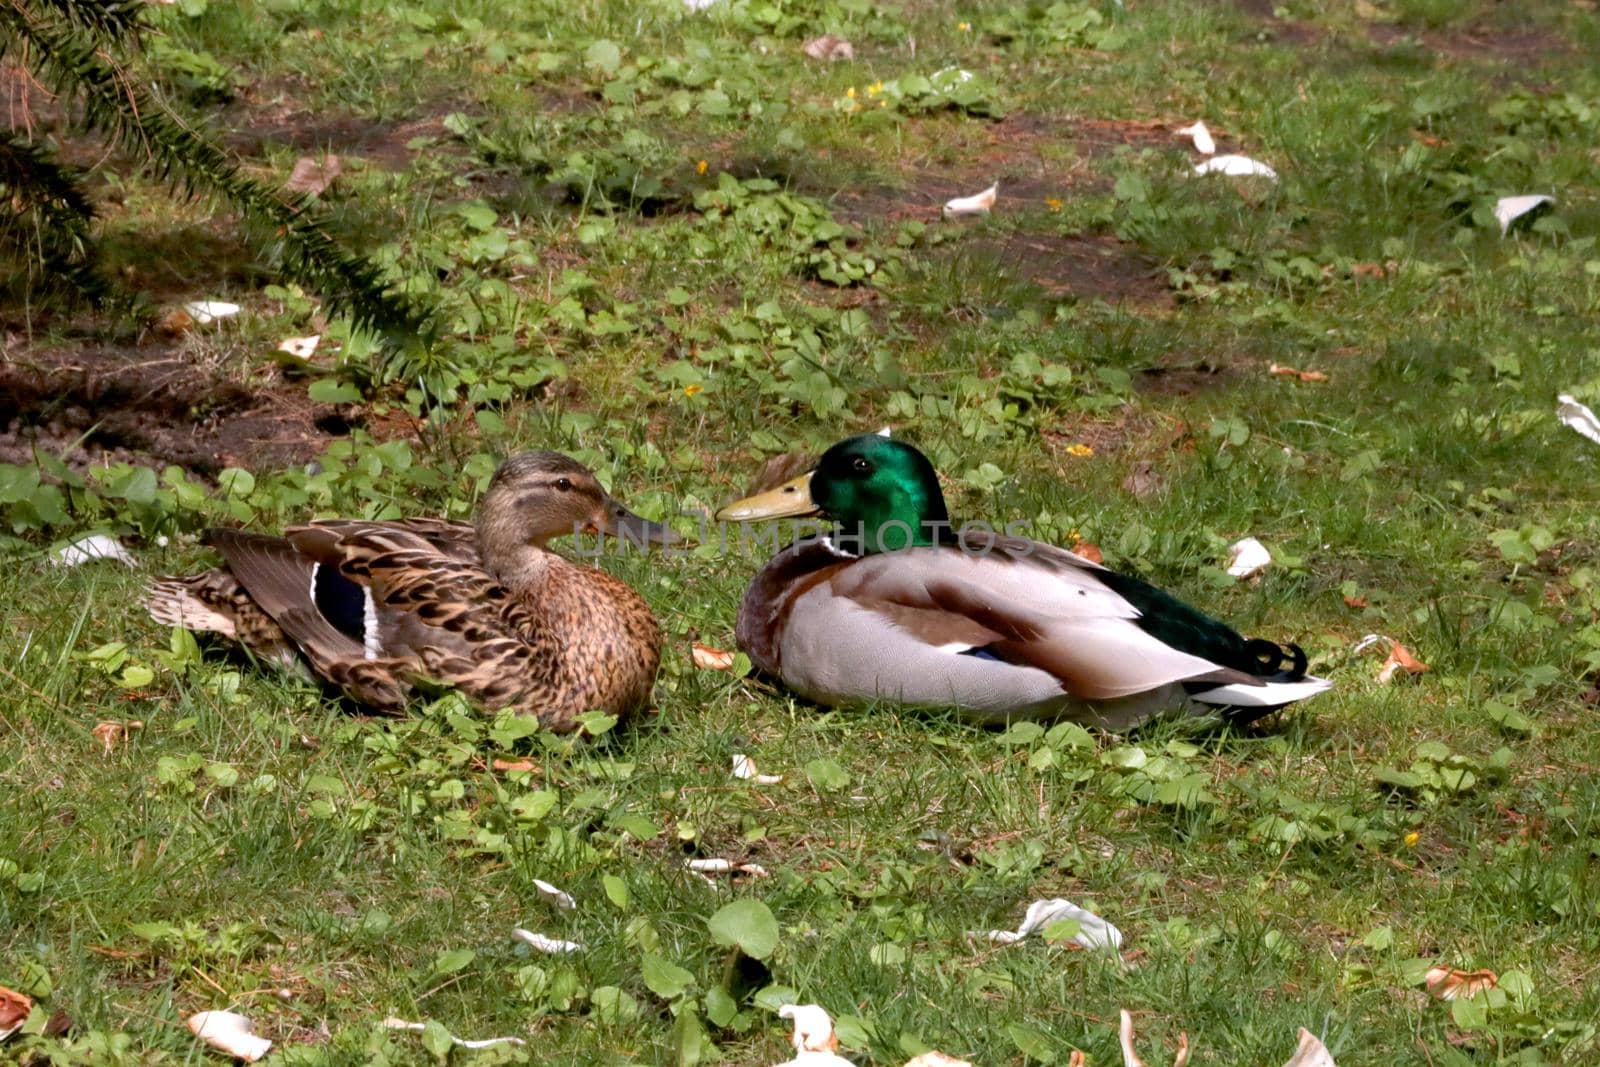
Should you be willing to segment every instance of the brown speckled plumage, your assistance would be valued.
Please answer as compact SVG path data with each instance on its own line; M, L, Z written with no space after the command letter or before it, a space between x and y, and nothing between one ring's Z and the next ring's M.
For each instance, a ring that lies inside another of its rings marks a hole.
M275 662L301 661L316 675L374 711L398 712L422 681L451 684L482 706L534 715L552 730L571 730L580 714L594 709L625 716L647 702L660 657L661 632L644 601L623 582L595 568L574 563L544 547L549 539L581 529L648 531L656 541L670 535L630 514L609 497L587 469L557 452L517 456L501 467L480 507L476 526L435 520L368 521L330 520L288 529L281 538L218 529L207 540L225 556L225 566L195 577L164 579L152 584L147 606L157 622L213 632ZM362 592L363 602L331 607L312 593L319 583Z

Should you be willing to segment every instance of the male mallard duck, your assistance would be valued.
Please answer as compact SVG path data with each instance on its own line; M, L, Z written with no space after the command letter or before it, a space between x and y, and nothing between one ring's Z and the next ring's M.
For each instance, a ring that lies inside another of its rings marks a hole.
M420 679L450 684L481 705L535 716L554 731L574 728L576 716L595 709L623 716L647 701L658 666L663 635L644 601L625 583L593 567L580 566L545 548L550 539L583 531L663 545L678 539L669 528L636 516L608 495L590 470L563 454L545 451L514 456L499 467L478 507L475 525L427 518L390 521L328 520L291 528L281 537L224 529L209 530L205 541L223 555L224 566L196 576L160 579L150 586L145 606L158 623L221 635L265 659L285 665L300 664L359 703L390 713L401 709Z
M935 470L920 450L882 435L863 435L834 444L807 475L724 507L716 517L730 521L822 514L838 524L832 536L802 539L770 561L751 583L739 611L735 637L754 665L805 697L825 705L882 698L912 705L958 707L977 720L1056 716L1121 731L1164 711L1182 708L1196 714L1219 708L1246 720L1325 690L1331 683L1305 674L1306 656L1296 647L1248 638L1135 577L1123 575L1055 546L1008 535L952 530Z

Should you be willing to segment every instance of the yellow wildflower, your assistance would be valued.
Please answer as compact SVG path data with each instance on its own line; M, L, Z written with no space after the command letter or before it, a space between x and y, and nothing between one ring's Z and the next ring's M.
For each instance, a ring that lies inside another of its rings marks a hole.
M708 162L703 159L697 162L696 167L696 173L700 175L705 175L708 170Z
M856 88L852 86L847 89L846 94L847 98L854 100L857 94Z
M1404 844L1408 849L1416 846L1420 839L1420 834L1416 831L1410 831L1403 838Z
M971 23L963 21L958 23L957 26L958 31L963 32L970 32L971 28Z
M866 91L870 95L875 96L883 91L883 84L881 81L877 81L867 87Z
M1089 445L1082 443L1076 443L1066 448L1066 452L1070 455L1078 457L1090 457L1094 455L1094 449Z
M704 391L700 384L690 384L684 387L684 393L686 397L692 397Z
M1064 201L1058 198L1046 198L1045 202L1049 210L1053 213L1061 211Z

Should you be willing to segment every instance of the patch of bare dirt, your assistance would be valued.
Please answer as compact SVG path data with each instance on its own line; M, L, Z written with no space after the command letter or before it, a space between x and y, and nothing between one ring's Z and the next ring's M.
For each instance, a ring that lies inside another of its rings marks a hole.
M295 97L290 86L258 86L246 92L222 116L234 129L225 142L230 149L243 156L264 156L267 145L279 145L306 154L329 153L359 159L388 170L403 170L411 164L412 150L407 146L415 138L425 136L439 138L449 136L442 122L448 115L468 108L457 101L439 101L406 120L381 121L362 115L336 114L308 105Z
M1279 4L1274 0L1237 0L1236 7L1244 14L1257 21L1263 31L1266 40L1303 46L1316 43L1324 37L1324 31L1316 25L1289 18L1279 18L1274 14Z
M1367 29L1369 40L1382 47L1397 46L1413 42L1428 50L1451 58L1490 62L1508 67L1535 63L1553 55L1570 51L1572 44L1557 32L1530 23L1502 26L1473 26L1444 29L1421 29L1379 23L1370 25Z
M250 385L182 358L176 348L156 344L134 349L106 344L30 351L10 342L0 356L0 462L29 463L36 448L61 457L77 469L121 461L159 467L172 463L208 477L227 467L281 467L307 460L333 437L349 431L332 407L311 403L298 385Z
M1020 204L1042 210L1050 200L1062 200L1087 190L1109 188L1110 177L1099 164L1120 146L1183 148L1171 131L1185 122L1162 119L1127 120L1047 117L1016 113L994 123L965 123L939 129L940 136L919 156L905 160L894 183L860 184L837 191L832 202L838 215L853 222L937 218L945 200L977 192L998 182L1001 208Z
M1058 299L1069 295L1082 300L1102 299L1111 304L1128 304L1146 307L1170 307L1173 302L1161 265L1135 248L1108 235L1081 235L1065 236L1035 233L1015 233L1002 238L978 238L957 247L992 261L1011 276L1032 283L1050 297Z
M1134 380L1136 388L1141 392L1159 396L1187 396L1228 385L1239 376L1240 368L1235 364L1192 355L1178 354L1165 360L1160 364L1143 369Z

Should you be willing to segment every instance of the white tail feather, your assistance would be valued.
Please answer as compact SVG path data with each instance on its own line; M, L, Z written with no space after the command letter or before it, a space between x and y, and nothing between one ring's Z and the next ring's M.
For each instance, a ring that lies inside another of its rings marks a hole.
M1222 706L1273 708L1303 700L1321 693L1332 687L1332 681L1312 676L1307 676L1299 682L1271 682L1258 686L1239 684L1226 685L1192 694L1190 699L1204 703Z

